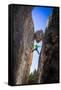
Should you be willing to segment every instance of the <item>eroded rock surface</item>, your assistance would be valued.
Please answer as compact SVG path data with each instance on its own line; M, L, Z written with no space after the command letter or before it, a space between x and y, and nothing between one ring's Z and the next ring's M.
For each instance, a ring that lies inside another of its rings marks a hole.
M51 17L50 21L48 25L48 27L46 27L45 35L44 38L42 47L42 51L40 53L39 59L38 72L39 76L38 77L38 83L58 83L59 81L59 8L54 8L53 11L53 13Z
M27 84L30 70L30 68L32 61L32 51L34 40L33 40L34 26L33 28L34 24L33 26L32 15L32 6L25 6L27 7L18 5L12 5L12 29L13 33L12 33L13 35L12 40L13 44L12 45L13 49L13 53L12 53L13 55L11 67L12 72L11 73L11 83L15 85Z

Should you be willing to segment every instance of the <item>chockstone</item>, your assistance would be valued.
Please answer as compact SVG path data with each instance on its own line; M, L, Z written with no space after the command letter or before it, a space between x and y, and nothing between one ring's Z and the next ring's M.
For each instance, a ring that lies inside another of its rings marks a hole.
M34 35L34 41L35 39L37 43L38 43L43 40L44 35L43 30L39 30L35 32Z

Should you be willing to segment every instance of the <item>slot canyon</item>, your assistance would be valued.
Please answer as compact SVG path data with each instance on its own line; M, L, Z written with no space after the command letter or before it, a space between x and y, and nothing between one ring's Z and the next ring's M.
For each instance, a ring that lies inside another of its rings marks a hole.
M13 52L12 50L13 57L12 55L11 59L13 60L11 66L10 71L11 69L11 77L9 81L12 85L21 85L28 84L28 80L30 72L30 66L32 65L32 61L33 53L32 53L34 42L34 34L35 36L34 30L34 26L32 18L32 12L33 6L22 6L18 5L17 7L17 5L13 5L12 7L12 11L10 11L14 13L13 14L11 18L12 18L12 25L11 23L12 31L12 39L11 43ZM51 18L48 23L48 25L45 29L45 31L43 39L42 48L40 52L38 63L37 75L38 75L36 82L37 84L44 83L58 83L59 81L59 10L58 8L54 8L53 11ZM10 72L9 73L10 75Z

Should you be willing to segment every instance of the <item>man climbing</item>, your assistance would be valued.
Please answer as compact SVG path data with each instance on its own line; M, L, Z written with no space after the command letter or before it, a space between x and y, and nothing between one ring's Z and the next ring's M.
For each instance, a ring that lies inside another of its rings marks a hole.
M42 46L40 46L36 44L36 45L33 46L35 47L32 51L32 52L36 50L38 53L39 54L38 48L40 47Z

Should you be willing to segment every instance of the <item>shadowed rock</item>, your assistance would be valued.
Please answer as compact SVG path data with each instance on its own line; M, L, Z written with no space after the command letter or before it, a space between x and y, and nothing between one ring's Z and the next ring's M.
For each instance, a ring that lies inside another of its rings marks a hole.
M59 81L59 8L54 8L53 11L53 15L52 13L51 19L47 28L46 29L44 38L42 48L42 50L39 57L38 74L39 73L38 79L38 83L58 83Z

